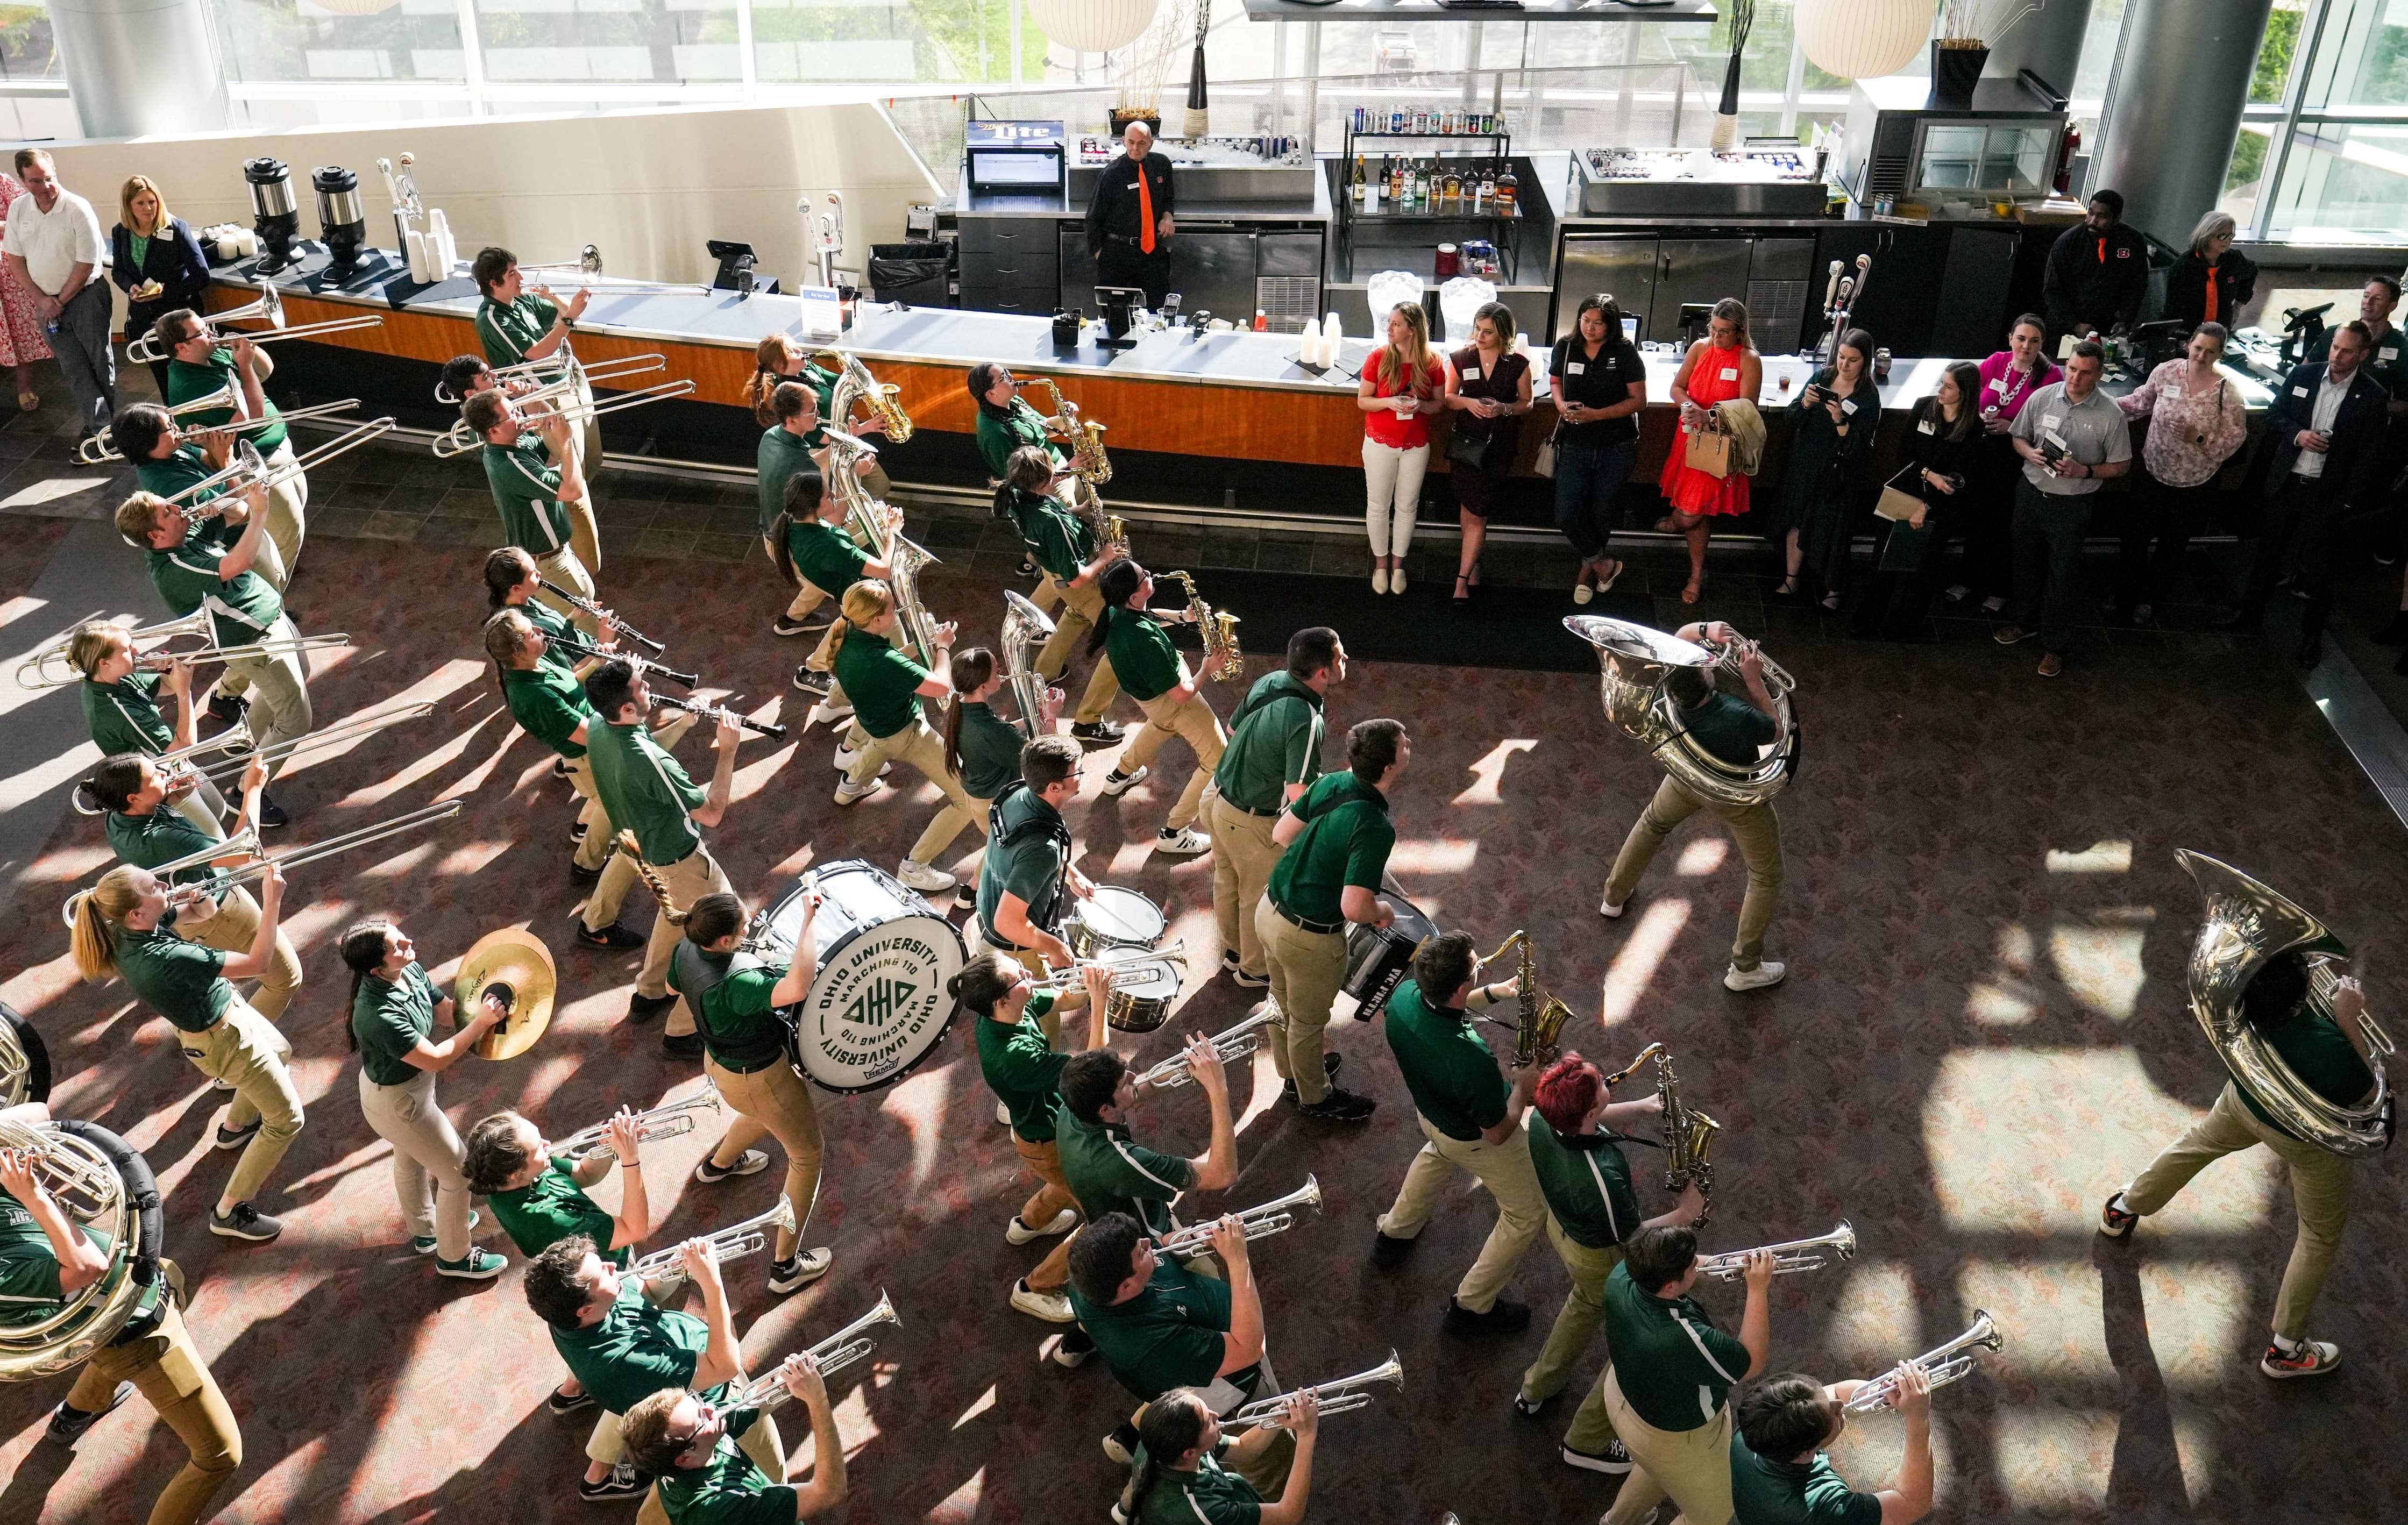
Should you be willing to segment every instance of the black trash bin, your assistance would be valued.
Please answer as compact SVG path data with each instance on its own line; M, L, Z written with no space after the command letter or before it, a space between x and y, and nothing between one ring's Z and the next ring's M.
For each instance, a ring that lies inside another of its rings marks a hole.
M949 305L948 281L951 261L950 245L931 240L873 245L868 268L873 298L882 302L900 302L920 306L941 306Z

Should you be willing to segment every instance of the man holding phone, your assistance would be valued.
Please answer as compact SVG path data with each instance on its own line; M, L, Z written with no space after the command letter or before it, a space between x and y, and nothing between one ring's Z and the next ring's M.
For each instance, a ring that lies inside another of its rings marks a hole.
M2014 645L2038 634L2043 643L2038 676L2054 678L2063 671L2063 654L2072 639L2083 551L2094 496L2102 481L2128 474L2132 458L2128 424L2119 406L2098 389L2105 354L2100 343L2085 340L2067 358L2063 380L2041 387L2019 412L2009 435L2014 448L2025 463L2017 487L2014 525L2014 596L2008 621L1993 634L1999 645Z

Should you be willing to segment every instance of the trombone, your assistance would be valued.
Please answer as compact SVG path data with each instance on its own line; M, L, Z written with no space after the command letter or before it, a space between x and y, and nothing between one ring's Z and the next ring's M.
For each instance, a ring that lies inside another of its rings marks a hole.
M697 1126L698 1115L705 1110L717 1115L724 1109L716 1085L706 1077L702 1090L691 1097L654 1107L635 1115L639 1143L689 1134ZM579 1131L552 1146L557 1154L573 1162L608 1148L609 1121Z
M231 647L217 646L213 634L209 644L198 649L179 652L155 648L139 654L136 662L137 670L157 671L177 661L196 664L244 660L349 646L349 635L337 634L304 637L275 637ZM84 676L67 665L63 677L58 666L65 663L66 654L63 647L45 649L21 664L16 677L20 688L31 690L66 686L81 681ZM198 752L243 745L250 740L247 731L236 737L231 729L184 750ZM183 755L181 751L153 759L165 762ZM192 618L205 621L209 618L206 611Z
M605 276L603 258L596 245L589 243L583 246L580 257L574 262L518 265L521 274L555 272L563 275L575 274L608 280L608 285L582 287L597 295L628 294L660 292L708 293L711 289L708 283L697 281L679 283L627 281Z
M255 828L182 858L154 866L150 871L157 878L228 857L250 854L257 861L219 873L207 879L172 887L168 892L171 905L216 900L229 890L265 879L271 868L291 871L456 815L464 803L453 798L270 858L261 854ZM78 891L63 905L63 920L71 927L87 891Z
M882 1289L877 1304L867 1313L808 1349L824 1380L830 1374L870 1354L876 1344L865 1332L881 1324L902 1325L888 1295ZM729 1409L747 1407L767 1410L786 1403L791 1396L775 1369L736 1389L723 1406Z
M637 375L663 371L667 367L665 355L655 352L576 363L564 357L552 356L491 369L491 374L506 388L521 379L538 383L527 392L513 394L517 402L545 401L552 396L574 392L576 380L580 374L589 382L621 379ZM468 399L453 393L439 378L433 392L437 401L457 406Z
M151 757L152 763L170 772L170 790L197 779L217 781L240 776L254 756L272 764L285 763L304 752L355 740L400 721L421 718L434 711L434 701L424 701L393 709L368 714L262 748L255 748L246 720L238 720L225 730L183 748ZM203 655L212 660L252 654L277 654L273 648L296 652L348 642L348 637L337 635L257 643L256 648L238 648ZM90 779L79 782L70 799L77 813L94 817L108 814L91 795ZM209 752L236 750L245 753L200 768L191 759Z
M1771 1253L1775 1259L1775 1276L1797 1274L1822 1269L1830 1264L1854 1259L1858 1245L1851 1224L1843 1219L1831 1232L1824 1235L1699 1258L1697 1263L1700 1275L1727 1282L1742 1278L1745 1274L1747 1259L1757 1253ZM1816 1252L1828 1249L1830 1257Z
M224 469L193 484L165 500L183 516L188 524L196 524L216 515L218 510L210 506L218 496L242 493L254 487L272 492L321 464L393 431L398 422L392 415L362 421L289 463L270 465L248 438L236 441L235 460Z
M1290 1194L1240 1211L1236 1216L1247 1241L1276 1234L1295 1226L1299 1210L1309 1208L1318 1215L1324 1202L1315 1177L1309 1173L1305 1185ZM1217 1219L1190 1225L1157 1240L1157 1254L1182 1260L1211 1249L1211 1235Z
M775 1200L771 1209L752 1219L715 1232L706 1237L715 1262L723 1263L758 1252L768 1247L771 1231L793 1232L796 1225L792 1204L781 1192ZM684 1277L680 1246L669 1246L635 1260L627 1273L645 1281ZM716 1108L717 1097L712 1092L710 1105Z
M238 419L191 433L197 434L212 429L227 429L237 433L265 429L285 421L325 419L358 407L361 400L352 398L292 409L256 419ZM124 460L122 453L115 448L111 429L106 427L79 444L75 457L80 464L98 465ZM230 384L219 392L169 407L168 412L175 417L220 409L239 410L242 405L235 387ZM179 444L191 436L179 429L177 435Z
M1279 1013L1266 1005L1266 1008L1210 1039L1213 1050L1225 1064L1254 1051L1260 1044L1255 1031L1279 1021ZM1173 1089L1192 1083L1183 1054L1175 1054L1134 1076L1132 1083L1136 1088Z
M609 396L588 405L573 403L562 406L547 398L548 411L572 425L580 425L594 418L659 401L691 395L696 387L691 379L681 379ZM485 443L464 418L432 441L431 451L438 459L452 459L479 449ZM540 421L537 417L523 417L520 422L529 424ZM565 388L573 387L573 380L558 383Z
M244 306L202 315L204 335L214 341L225 336L221 324L240 321L258 321L267 325L266 332L248 332L241 335L255 344L324 335L382 325L383 316L367 314L287 327L281 294L265 279L259 283L259 297ZM146 364L163 363L171 358L171 351L161 351L149 333L128 343L125 356L130 363Z
M1404 1385L1402 1368L1394 1349L1385 1362L1368 1371L1305 1389L1319 1398L1322 1416L1346 1413L1368 1406L1372 1394L1366 1390L1377 1383L1391 1383L1401 1390ZM1258 1399L1233 1411L1224 1421L1229 1427L1257 1426L1267 1428L1283 1428L1285 1423L1285 1409L1291 1394Z
M1963 1333L1914 1360L1925 1368L1929 1388L1935 1389L1962 1378L1971 1374L1973 1363L1971 1349L1984 1348L1995 1353L2002 1350L2003 1339L1990 1312L1977 1309L1974 1322ZM1896 1371L1863 1382L1842 1406L1850 1414L1870 1414L1889 1406L1899 1385Z

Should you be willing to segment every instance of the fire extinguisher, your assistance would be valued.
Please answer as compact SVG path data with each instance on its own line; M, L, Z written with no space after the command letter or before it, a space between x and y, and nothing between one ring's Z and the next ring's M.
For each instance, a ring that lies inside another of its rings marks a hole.
M2059 161L2054 178L2054 191L2060 196L2070 195L2073 164L2082 141L2078 124L2069 121L2064 135Z

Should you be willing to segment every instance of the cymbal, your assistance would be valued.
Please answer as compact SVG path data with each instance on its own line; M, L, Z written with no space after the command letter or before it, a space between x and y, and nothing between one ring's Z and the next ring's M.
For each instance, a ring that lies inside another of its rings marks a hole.
M559 985L556 965L548 946L529 929L512 926L500 928L480 938L461 960L455 989L454 1026L465 1027L475 1018L486 991L493 990L503 996L510 1014L475 1045L477 1054L487 1060L510 1059L531 1048L548 1028Z

